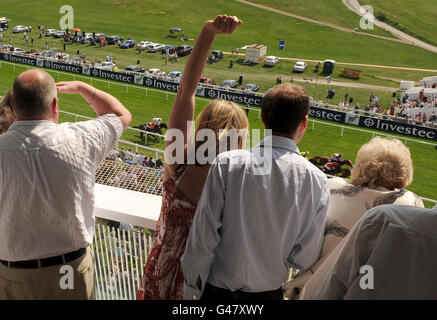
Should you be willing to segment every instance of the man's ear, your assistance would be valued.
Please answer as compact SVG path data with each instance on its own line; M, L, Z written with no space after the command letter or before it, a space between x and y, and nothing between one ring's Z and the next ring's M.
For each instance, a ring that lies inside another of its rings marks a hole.
M16 118L17 117L18 117L14 103L13 99L11 99L11 107L12 111Z
M308 124L308 114L302 121L300 125L300 130L302 131L306 131Z
M52 112L55 113L59 113L59 111L58 98L56 97L53 98L52 107Z

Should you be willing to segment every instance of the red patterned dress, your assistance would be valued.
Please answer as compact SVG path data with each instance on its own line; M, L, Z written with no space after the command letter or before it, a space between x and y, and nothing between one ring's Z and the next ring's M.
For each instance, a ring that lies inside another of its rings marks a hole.
M176 189L176 182L183 174L188 165L183 165L178 167L173 176L163 183L162 207L160 216L156 226L156 231L152 249L148 257L140 287L137 296L137 300L183 300L183 286L184 280L180 262L180 258L184 253L188 236L195 212L196 208L183 194Z

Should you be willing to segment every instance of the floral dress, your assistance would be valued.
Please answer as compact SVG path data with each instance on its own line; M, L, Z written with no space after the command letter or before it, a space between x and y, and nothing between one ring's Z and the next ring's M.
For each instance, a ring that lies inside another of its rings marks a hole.
M187 240L192 223L196 208L182 193L177 190L176 185L177 181L184 173L188 165L182 165L176 169L173 176L163 183L162 207L160 216L157 223L155 237L153 243L153 247L149 254L140 287L137 296L137 300L183 300L183 286L184 280L180 262L181 257L185 250Z

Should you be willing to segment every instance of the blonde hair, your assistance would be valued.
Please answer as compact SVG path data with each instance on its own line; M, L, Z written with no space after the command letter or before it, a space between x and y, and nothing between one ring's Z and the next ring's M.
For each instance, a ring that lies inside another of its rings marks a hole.
M216 154L219 155L219 147L222 141L221 140L226 137L228 132L233 129L243 133L243 137L239 136L237 141L227 141L227 150L229 151L232 147L232 145L238 145L238 149L241 149L245 147L245 138L248 132L247 131L249 124L246 114L236 103L224 100L216 99L207 104L197 118L196 124L195 137L199 131L203 129L209 129L214 132L216 139ZM202 141L195 141L195 150L205 142Z
M356 159L355 167L352 169L351 178L351 184L358 186L365 186L374 189L382 187L392 190L396 188L404 188L413 182L413 165L409 149L399 140L376 137L369 142L363 145L358 152Z
M11 106L12 98L12 89L10 89L0 102L0 134L2 134L6 132L9 128L11 124L15 121L15 116L12 110L12 104Z

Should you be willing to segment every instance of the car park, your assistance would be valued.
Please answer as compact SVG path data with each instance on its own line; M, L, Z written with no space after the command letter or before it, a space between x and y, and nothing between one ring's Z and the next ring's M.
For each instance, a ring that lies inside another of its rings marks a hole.
M301 61L297 61L293 69L293 72L298 72L302 73L306 70L307 66L307 63Z
M143 51L146 50L147 46L153 43L149 41L142 41L140 42L139 42L137 46L137 50Z
M188 45L181 45L176 48L177 55L180 57L189 55L190 54L191 54L193 47Z
M156 43L153 43L147 46L147 51L150 53L154 53L158 51L162 48L164 47L164 45Z
M108 45L114 45L118 43L122 43L124 40L124 38L116 35L111 35L113 36L110 36L106 38Z
M24 49L15 47L11 52L13 52L15 54L24 54L25 52L25 50Z
M66 61L68 61L70 59L70 55L69 55L65 53L58 53L55 55L56 59L60 59Z
M221 85L222 87L233 88L237 88L238 86L238 82L235 80L224 80Z
M275 56L267 56L264 60L264 64L265 66L269 66L273 67L274 66L279 62L279 58Z
M131 72L144 73L145 71L145 69L140 67L140 66L135 65L131 65L127 67L126 66L125 70L127 73Z
M216 85L216 82L211 78L205 77L201 77L199 81L199 83L204 84L202 85L212 86Z
M12 30L13 33L30 32L31 31L31 27L29 25L29 27L18 25L20 26L15 26Z
M119 48L125 49L135 47L136 43L134 40L127 40L119 46L121 47Z
M0 17L0 28L3 32L4 31L9 28L9 22L10 20L5 17Z
M258 92L259 90L259 86L255 84L249 83L245 85L242 89L242 90L250 92Z

